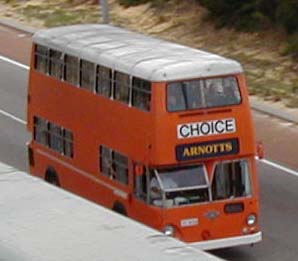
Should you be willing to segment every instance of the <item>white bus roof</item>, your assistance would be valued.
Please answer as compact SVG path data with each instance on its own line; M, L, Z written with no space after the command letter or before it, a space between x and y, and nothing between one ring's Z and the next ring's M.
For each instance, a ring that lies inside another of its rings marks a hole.
M188 246L184 243L173 238L167 237L159 232L90 202L63 190L50 185L40 179L33 177L0 162L0 214L1 218L0 227L0 260L29 261L50 261L64 260L79 261L83 260L94 261L102 260L121 261L150 261L154 260L165 261L208 261L220 259Z
M91 61L124 73L155 82L197 78L240 73L243 72L242 66L236 61L203 51L158 39L109 25L93 24L82 24L41 30L34 34L33 39L35 43L49 47L77 57Z

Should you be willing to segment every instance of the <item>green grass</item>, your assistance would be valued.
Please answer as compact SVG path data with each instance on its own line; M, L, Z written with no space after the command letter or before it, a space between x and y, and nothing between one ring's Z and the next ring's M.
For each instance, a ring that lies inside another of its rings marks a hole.
M82 23L98 23L100 19L99 11L91 6L88 8L80 9L76 8L72 8L68 5L66 5L62 8L53 4L45 4L42 6L29 5L21 9L21 13L30 21L34 19L42 20L45 27L52 27L66 25Z

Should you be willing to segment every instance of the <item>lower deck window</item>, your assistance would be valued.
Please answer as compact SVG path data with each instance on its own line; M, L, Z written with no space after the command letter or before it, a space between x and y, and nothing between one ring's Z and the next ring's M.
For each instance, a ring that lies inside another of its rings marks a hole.
M118 181L123 184L128 184L128 158L122 154L111 149L105 146L100 146L100 170L103 175L110 177L110 178Z
M34 131L33 136L35 141L61 154L70 158L73 158L73 135L71 131L51 122L39 117L34 117Z
M212 186L212 190L213 200L219 200L231 198L243 197L250 196L252 192L251 191L250 173L249 169L249 165L247 160L238 160L240 161L224 162L218 163L216 166Z

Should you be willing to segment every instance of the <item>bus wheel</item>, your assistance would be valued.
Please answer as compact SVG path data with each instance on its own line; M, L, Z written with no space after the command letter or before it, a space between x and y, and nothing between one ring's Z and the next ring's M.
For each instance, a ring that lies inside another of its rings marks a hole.
M60 184L58 176L55 170L51 167L47 169L45 176L45 181L55 186L60 187Z
M119 214L124 215L122 216L127 216L127 213L125 208L122 203L116 202L115 203L112 209L112 210Z

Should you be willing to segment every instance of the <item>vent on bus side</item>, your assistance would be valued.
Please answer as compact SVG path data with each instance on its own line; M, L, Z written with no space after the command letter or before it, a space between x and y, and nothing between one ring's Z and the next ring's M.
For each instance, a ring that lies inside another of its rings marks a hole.
M237 202L239 203L230 203L225 205L224 208L224 212L227 213L240 213L244 211L244 204L241 202Z
M231 113L232 111L232 109L215 109L217 110L212 110L194 111L191 112L189 111L185 113L180 113L179 115L180 117L184 117L198 115L214 114L227 113Z

